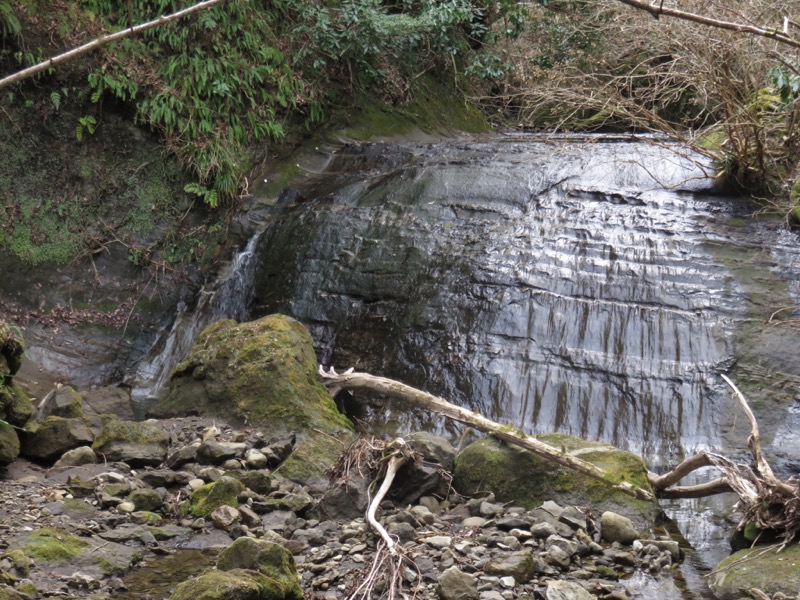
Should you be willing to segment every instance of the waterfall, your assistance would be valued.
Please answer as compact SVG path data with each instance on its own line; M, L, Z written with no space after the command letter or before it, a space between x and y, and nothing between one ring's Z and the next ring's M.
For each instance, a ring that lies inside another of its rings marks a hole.
M131 387L131 400L134 412L139 418L143 417L147 410L165 391L172 369L188 352L197 337L204 328L219 320L228 318L240 321L247 317L247 305L252 294L255 269L255 249L264 230L260 230L252 236L243 250L235 254L230 262L224 267L215 281L204 286L198 294L196 305L192 308L182 301L179 305L174 321L168 333L158 338L138 365L135 373L128 382Z

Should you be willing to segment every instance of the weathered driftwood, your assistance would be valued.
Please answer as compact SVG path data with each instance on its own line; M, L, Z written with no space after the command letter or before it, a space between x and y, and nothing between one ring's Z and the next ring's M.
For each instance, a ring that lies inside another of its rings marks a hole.
M726 375L721 376L732 389L751 425L751 432L748 443L753 459L753 466L738 464L719 454L711 452L702 452L688 458L668 473L661 475L650 473L648 478L658 498L693 498L734 491L740 497L739 508L743 514L740 527L747 523L753 523L763 529L772 529L782 532L787 544L800 532L800 483L794 477L785 482L777 478L763 455L758 424L743 394ZM374 392L455 420L492 435L511 444L521 447L562 466L604 482L610 486L636 498L652 500L653 496L649 491L627 482L618 483L596 466L548 445L516 429L501 425L477 413L452 404L443 399L393 380L350 370L340 375L332 369L326 371L320 366L320 373L326 386L334 395L342 390ZM722 477L700 484L688 486L676 485L687 475L701 468L712 466L722 472Z
M349 372L339 375L332 368L327 372L320 366L320 373L326 385L334 395L344 389L355 391L369 391L385 395L466 424L492 435L506 442L519 446L562 466L604 482L610 486L633 497L645 500L654 500L653 495L647 490L634 485L629 482L615 482L601 469L591 463L565 453L537 439L511 427L501 425L477 413L452 404L443 399L393 380L364 373Z

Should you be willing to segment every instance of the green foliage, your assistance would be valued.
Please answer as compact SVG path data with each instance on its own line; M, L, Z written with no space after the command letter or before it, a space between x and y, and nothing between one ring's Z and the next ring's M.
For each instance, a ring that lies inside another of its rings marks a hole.
M8 0L0 0L0 33L3 36L17 36L20 34L21 28L20 22L14 12L11 2Z
M206 188L206 187L196 183L189 183L183 189L188 193L192 193L202 198L204 202L213 208L216 208L218 204L218 195L216 190Z
M786 105L796 100L800 95L800 76L783 65L776 65L768 71L767 76L769 83L775 88L779 95L781 102Z
M92 116L89 115L78 118L78 124L76 127L75 134L76 140L80 142L83 138L83 134L84 130L88 131L89 135L94 134L97 124L96 119Z

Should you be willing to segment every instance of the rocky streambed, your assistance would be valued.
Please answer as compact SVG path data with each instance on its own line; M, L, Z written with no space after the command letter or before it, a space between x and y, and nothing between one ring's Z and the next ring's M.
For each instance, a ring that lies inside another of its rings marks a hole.
M385 470L387 443L356 432L319 379L310 334L298 321L275 314L253 322L220 321L208 327L173 372L170 394L151 409L157 420L133 421L129 396L120 388L101 388L81 393L68 386L58 386L34 407L26 395L24 380L17 380L24 344L11 332L2 348L0 399L0 533L0 600L50 597L194 600L364 598L393 597L383 573L387 564L394 564L396 596L453 600L638 598L699 598L706 592L683 597L676 584L682 549L657 526L659 505L635 499L492 438L478 438L457 452L447 439L425 432L404 435L412 457L398 472L376 514L399 550L399 558L390 556L364 515ZM711 582L720 598L736 600L755 586L776 598L800 586L792 566L797 547L778 557L762 554L720 571ZM552 433L539 439L640 487L650 485L642 459L608 445ZM748 571L768 575L754 582Z
M322 479L303 486L280 477L280 463L292 446L290 439L268 441L257 431L236 429L208 419L188 418L155 422L170 439L163 462L133 469L129 463L141 463L143 454L131 446L132 455L107 463L87 445L69 451L49 469L21 459L6 469L0 491L1 535L0 577L5 585L0 597L184 598L174 589L191 575L197 576L217 563L220 553L240 537L276 543L291 553L306 598L342 598L357 588L375 556L378 538L354 508L362 502L364 489L354 484L335 500ZM404 591L428 598L496 600L527 597L566 598L628 598L625 579L637 570L660 577L681 559L678 543L668 539L645 539L626 518L609 512L602 515L549 501L533 509L497 501L491 491L469 499L452 490L447 494L422 495L409 505L390 499L381 504L380 519L408 559L402 574ZM426 434L411 436L431 466L438 459L452 464L455 453L446 440ZM146 570L163 563L175 565L167 577L149 579ZM204 592L208 598L251 597ZM444 480L428 483L428 490L440 490Z

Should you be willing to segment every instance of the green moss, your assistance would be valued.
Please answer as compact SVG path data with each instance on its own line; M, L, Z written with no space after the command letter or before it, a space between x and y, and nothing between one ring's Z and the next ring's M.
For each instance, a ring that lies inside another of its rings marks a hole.
M97 562L97 566L107 575L111 575L117 571L117 568L115 564L106 558L100 557Z
M64 501L64 506L65 510L71 511L90 512L94 512L96 511L95 507L83 500L78 498L66 498Z
M272 587L279 598L302 598L303 594L300 585L295 562L290 552L285 548L277 544L263 540L243 537L238 539L220 554L217 566L221 571L228 571L242 569L259 572L273 582Z
M472 105L467 103L462 96L446 83L436 80L432 75L426 75L415 82L412 94L412 101L406 105L398 107L390 107L379 103L373 98L362 97L356 98L356 102L363 107L359 112L334 115L334 127L337 121L345 121L349 123L340 132L347 137L360 140L391 137L406 137L418 131L428 134L449 134L455 132L465 132L478 133L490 131L491 127L485 117Z
M131 443L145 444L162 441L164 434L163 430L159 427L150 423L122 420L113 416L104 416L103 426L94 443L93 447L98 448L103 446L113 440L124 440Z
M487 436L475 442L463 450L457 457L453 483L457 491L470 495L480 491L493 491L499 501L510 502L530 508L536 507L546 500L553 500L561 504L592 505L636 515L640 514L647 518L655 516L658 507L654 504L632 498L605 483L559 466L552 462L515 446L508 445ZM563 434L547 434L536 436L542 442L580 458L601 468L613 483L626 481L650 491L646 466L639 457L604 444L584 440Z
M303 595L285 595L281 586L272 579L265 575L256 571L236 569L228 571L211 570L198 577L189 580L178 585L174 593L170 596L170 600L301 600Z
M78 556L87 548L91 546L90 542L63 530L51 528L45 528L33 532L28 539L23 549L26 554L36 559L46 562L66 562Z
M745 227L748 223L748 219L740 217L728 217L727 224L732 227L736 227L741 228Z
M217 508L223 505L231 506L235 508L239 506L238 495L245 489L243 484L239 481L231 477L222 476L218 481L206 485L194 491L191 496L191 514L195 517L207 517Z
M756 588L771 597L779 592L794 598L800 586L800 571L797 567L800 563L800 545L793 544L778 554L773 550L764 551L764 546L741 550L724 559L713 571L710 578L710 588L722 600L732 600L749 597L749 590Z
M12 549L3 555L4 557L11 561L14 569L23 577L28 577L29 575L30 561L23 551L18 549Z

